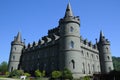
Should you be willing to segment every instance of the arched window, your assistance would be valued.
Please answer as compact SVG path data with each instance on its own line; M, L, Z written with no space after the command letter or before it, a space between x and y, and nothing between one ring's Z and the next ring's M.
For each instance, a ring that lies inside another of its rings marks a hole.
M81 52L84 57L84 54L83 49Z
M14 47L14 50L16 50L16 47Z
M70 43L70 48L74 48L74 42L72 40Z
M71 60L73 69L75 69L75 61L73 60Z
M91 73L90 70L90 64L88 64L89 75Z
M82 63L83 70L82 71L84 75L85 73L85 65L86 64Z
M70 32L73 32L74 29L71 25L70 30Z
M108 61L110 59L109 55L108 57L107 55Z
M99 68L100 68L98 64L97 68L98 68L98 72L100 72L100 69Z
M13 67L11 67L11 73L13 71Z
M106 47L107 53L108 51L108 47Z
M15 56L13 56L13 60L15 60Z
M89 57L89 53L87 51L87 57Z
M93 63L93 74L95 71L95 67Z

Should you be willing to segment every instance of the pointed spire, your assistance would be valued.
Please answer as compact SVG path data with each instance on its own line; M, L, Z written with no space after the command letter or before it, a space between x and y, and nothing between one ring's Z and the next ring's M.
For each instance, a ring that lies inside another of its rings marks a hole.
M17 43L18 42L22 42L21 35L19 31L16 38Z
M100 39L98 40L103 41L104 39L104 35L101 29L100 34Z
M66 9L65 16L66 17L74 16L73 15L71 7L70 2L69 2Z
M103 37L104 35L101 29L100 33L100 37Z

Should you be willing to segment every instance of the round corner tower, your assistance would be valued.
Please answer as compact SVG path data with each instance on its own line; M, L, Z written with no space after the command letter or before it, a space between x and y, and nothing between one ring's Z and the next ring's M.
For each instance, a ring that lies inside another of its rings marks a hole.
M16 69L18 69L20 61L20 59L22 52L23 46L24 48L24 43L22 41L20 32L18 32L17 37L13 38L15 39L11 42L11 49L9 58L8 71L10 72Z
M99 54L100 58L101 72L102 73L108 73L115 68L113 66L112 58L110 50L110 42L106 39L105 38L105 37L102 32L101 30L100 35L100 39L98 45Z
M83 71L81 71L80 58L81 54L80 56L80 49L81 51L80 46L80 20L78 16L77 17L73 16L72 10L70 4L71 3L68 3L64 18L60 19L59 23L60 29L60 60L59 58L60 62L60 69L63 70L65 68L69 69L73 73L73 77L80 77L80 73Z

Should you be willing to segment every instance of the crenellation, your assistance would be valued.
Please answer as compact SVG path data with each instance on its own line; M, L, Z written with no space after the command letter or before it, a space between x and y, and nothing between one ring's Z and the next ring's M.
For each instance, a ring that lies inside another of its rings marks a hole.
M54 33L50 34L49 33L48 37L51 38L52 41L56 39L55 38Z
M88 42L88 46L91 47L92 46L92 42L90 42L92 41Z
M48 30L48 35L55 34L57 34L58 36L59 32L59 27L55 27L55 28Z
M47 37L49 36L44 36L43 38L42 36L42 41L43 39L45 43L47 43L51 41L51 38Z
M97 50L97 44L93 44L92 42L87 40L88 39L83 39L82 36L80 37L82 46L88 48L92 50Z
M30 43L29 42L27 48L31 48L32 47Z
M86 39L83 41L85 45L88 45L88 40Z
M41 45L41 40L39 38L38 45Z
M32 47L36 46L35 40L32 44Z

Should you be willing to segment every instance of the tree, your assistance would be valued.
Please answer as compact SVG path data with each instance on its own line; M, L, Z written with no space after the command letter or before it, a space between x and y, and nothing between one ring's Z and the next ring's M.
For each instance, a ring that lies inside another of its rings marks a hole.
M56 79L61 77L62 75L63 74L59 71L53 71L52 74L52 78Z
M120 57L112 57L113 61L114 69L118 71L120 71Z
M3 75L4 74L7 72L7 68L8 66L7 62L3 61L0 65L0 71Z
M37 69L35 72L35 76L38 77L42 77L42 72L41 74L40 70Z

